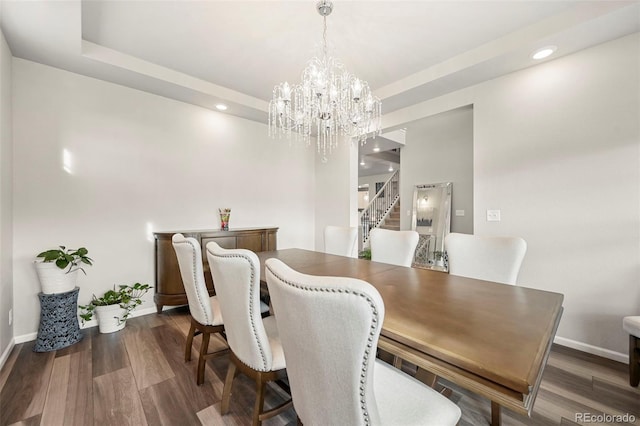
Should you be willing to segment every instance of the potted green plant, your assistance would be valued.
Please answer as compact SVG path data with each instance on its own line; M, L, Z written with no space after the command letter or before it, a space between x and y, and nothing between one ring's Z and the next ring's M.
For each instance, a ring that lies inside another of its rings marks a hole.
M370 248L366 248L358 254L358 257L361 259L371 260L371 250Z
M128 285L121 285L105 292L100 298L93 295L92 299L87 305L79 306L81 311L79 315L83 324L93 318L94 311L96 313L100 332L105 333L115 332L124 328L126 321L136 307L142 304L142 298L152 287L147 284L136 283L130 286Z
M40 262L36 261L35 264L36 271L42 288L42 292L46 294L61 293L73 290L76 285L78 270L86 274L83 266L87 265L91 266L93 261L88 255L88 251L84 246L77 249L68 249L64 246L59 246L59 248L45 251L40 253L35 257L43 259Z

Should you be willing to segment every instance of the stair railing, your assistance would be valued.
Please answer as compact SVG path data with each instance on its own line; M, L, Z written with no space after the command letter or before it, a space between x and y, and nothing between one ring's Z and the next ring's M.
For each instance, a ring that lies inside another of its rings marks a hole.
M360 225L359 230L359 249L362 250L368 242L371 229L379 227L384 220L389 214L399 199L399 170L396 170L370 201L366 208L360 214L359 221Z

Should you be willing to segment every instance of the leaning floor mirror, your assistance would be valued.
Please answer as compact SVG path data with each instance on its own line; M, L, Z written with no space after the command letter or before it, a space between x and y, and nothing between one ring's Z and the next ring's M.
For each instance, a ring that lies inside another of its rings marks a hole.
M413 266L448 272L447 261L444 251L444 238L450 231L451 201L452 182L440 183L416 185L414 189L413 206L412 227L419 235L419 240L414 259Z

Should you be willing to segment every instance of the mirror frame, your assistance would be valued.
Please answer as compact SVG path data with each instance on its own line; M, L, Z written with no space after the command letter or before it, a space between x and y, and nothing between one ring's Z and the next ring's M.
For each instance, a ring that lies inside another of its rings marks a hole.
M444 239L451 231L451 211L452 189L452 182L415 185L414 189L413 202L412 229L419 233L419 240L414 257L412 266L422 268L448 272L448 267L447 260L444 248ZM435 232L421 232L417 224L419 206L418 201L419 193L430 190L436 190L441 192L442 196L439 204L437 207L438 217L431 220L443 221L442 229Z

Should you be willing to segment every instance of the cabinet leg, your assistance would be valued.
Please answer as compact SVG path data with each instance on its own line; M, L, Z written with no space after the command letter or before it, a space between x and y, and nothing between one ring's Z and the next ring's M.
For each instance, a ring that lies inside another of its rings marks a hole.
M163 305L161 304L156 304L157 313L159 314L162 313L163 307Z

